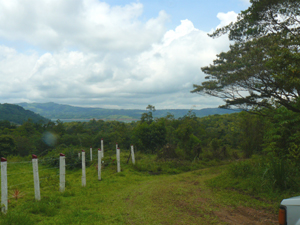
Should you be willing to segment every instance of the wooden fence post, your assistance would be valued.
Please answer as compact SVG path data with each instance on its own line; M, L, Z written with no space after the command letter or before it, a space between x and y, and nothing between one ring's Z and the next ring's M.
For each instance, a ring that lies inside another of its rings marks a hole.
M38 160L37 156L33 154L32 157L33 174L34 178L34 183L35 195L35 199L39 201L41 200L40 191L39 175L38 168Z
M90 161L92 161L92 147L90 147Z
M117 172L119 173L121 171L120 164L120 148L117 148Z
M134 151L134 147L135 146L131 145L131 153L132 159L132 163L135 164L135 158Z
M100 182L101 178L101 166L102 154L101 149L98 149L98 179Z
M61 153L60 154L60 191L63 192L65 191L65 175L66 171L65 164L65 155Z
M85 152L86 151L82 150L82 186L85 187L86 185L86 169L85 156Z
M104 156L104 150L103 141L103 137L101 140L101 147L102 159Z
M8 202L7 179L7 161L6 159L2 157L1 160L1 211L4 213L6 213L8 208Z

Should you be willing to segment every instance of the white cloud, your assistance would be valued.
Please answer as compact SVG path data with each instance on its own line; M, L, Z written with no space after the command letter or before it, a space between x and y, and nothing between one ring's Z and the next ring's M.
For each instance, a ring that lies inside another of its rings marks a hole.
M137 20L143 11L143 5L140 3L132 3L123 7L119 6L112 7L106 3L95 0L68 0L64 1L58 0L45 1L37 0L26 0L22 1L12 0L8 1L4 0L0 0L0 36L12 40L22 40L41 48L51 51L58 50L62 48L70 48L74 47L80 50L91 51L103 51L138 50L146 48L154 41L159 41L165 31L164 23L168 20L168 15L162 10L157 17L149 20L144 24Z
M226 50L229 42L226 36L215 39L208 37L206 32L196 29L191 21L185 19L173 30L165 31L165 23L169 16L165 12L161 11L158 16L142 23L139 19L143 11L143 5L139 3L134 3L121 7L112 7L105 3L94 0L73 0L63 1L55 0L43 1L39 0L9 1L0 0L0 38L12 39L25 41L37 47L48 49L47 53L40 55L34 52L26 54L20 53L11 48L0 46L0 102L6 102L16 103L24 101L46 102L51 101L68 104L116 108L143 108L150 103L159 108L190 108L194 105L201 107L215 107L222 102L218 99L211 99L190 93L193 83L200 84L205 78L199 67L208 66L219 52ZM223 25L234 18L235 13L217 14ZM6 18L7 24L2 22L1 16Z
M225 13L221 12L217 14L217 18L220 19L220 24L216 27L219 28L220 28L229 24L232 22L235 22L237 19L238 14L233 11L232 11Z

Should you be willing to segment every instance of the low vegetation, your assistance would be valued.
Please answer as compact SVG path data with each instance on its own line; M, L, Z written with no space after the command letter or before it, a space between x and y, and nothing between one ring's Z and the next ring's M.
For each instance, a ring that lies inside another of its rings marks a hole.
M242 219L251 221L255 218L265 224L274 222L279 204L282 199L299 194L300 172L298 166L299 161L298 148L298 115L282 107L266 113L271 116L262 116L245 112L197 118L192 112L177 120L171 115L158 119L154 119L155 109L152 105L146 113L142 114L140 122L123 123L116 121L97 121L64 123L59 121L40 124L28 121L20 126L15 126L6 121L0 121L0 150L1 156L8 158L9 166L8 171L16 176L9 177L10 195L9 213L1 218L7 224L14 224L15 220L21 219L29 224L57 224L64 223L68 220L85 224L103 220L107 224L197 224L201 221L207 221L211 224L239 224L235 219L224 215L238 213L247 216ZM88 152L88 148L99 149L101 137L104 139L105 161L103 171L103 181L98 181L95 161L90 161L87 153L88 178L87 187L81 188L81 162L78 158L78 152L84 149ZM42 197L41 202L35 202L32 189L32 175L30 162L31 154L36 154L40 161ZM60 152L67 155L67 185L65 193L58 193L58 157ZM115 150L117 142L122 154L122 173L116 174ZM130 144L133 144L136 154L136 164L131 166L129 154ZM20 160L29 162L28 164L11 163Z
M30 163L17 163L16 160L29 160L25 158L10 157L8 166L9 180L10 191L8 213L0 216L0 224L139 224L239 224L243 222L256 221L256 224L273 224L276 220L275 209L278 204L275 200L266 202L260 199L253 198L246 194L224 189L213 189L208 186L209 181L219 175L229 165L215 166L205 169L199 169L182 173L190 168L178 169L176 175L172 175L174 167L170 164L161 164L161 174L155 173L150 165L155 163L155 156L138 152L136 157L141 165L149 165L148 169L141 168L138 163L135 167L130 161L127 165L128 152L124 150L121 156L121 173L117 173L115 161L111 162L114 156L114 151L109 151L104 159L104 165L102 171L102 180L98 182L97 177L96 161L91 163L87 168L87 187L81 187L81 169L67 169L66 178L66 189L64 193L59 192L59 185L58 168L52 165L40 164L41 196L41 201L35 201L33 187L32 168ZM201 162L194 162L194 169L204 167ZM40 158L40 162L47 162L50 158ZM72 164L69 157L66 157L67 164ZM22 194L16 198L17 192ZM74 149L75 153L80 149Z

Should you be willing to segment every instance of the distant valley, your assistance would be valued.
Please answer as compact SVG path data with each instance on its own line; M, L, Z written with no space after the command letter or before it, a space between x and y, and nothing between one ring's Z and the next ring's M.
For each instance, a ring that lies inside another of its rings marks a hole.
M23 108L34 112L44 117L54 120L59 119L63 121L87 121L91 119L113 120L128 121L132 121L139 120L143 113L147 112L147 110L133 109L111 109L97 108L79 107L49 102L50 103L19 103L18 105L23 107ZM233 113L238 111L224 109L218 108L204 108L206 109L194 110L191 111L198 117L202 117L215 114L228 114ZM157 109L153 114L154 117L164 117L171 113L176 118L182 117L188 113L191 109Z

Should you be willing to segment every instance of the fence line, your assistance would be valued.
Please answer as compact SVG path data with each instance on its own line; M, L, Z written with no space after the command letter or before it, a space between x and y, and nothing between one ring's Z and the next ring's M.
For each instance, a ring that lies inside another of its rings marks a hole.
M21 185L29 183L32 183L32 181L29 181L27 182L20 183L13 185L7 187L9 188Z
M100 182L101 178L101 168L102 164L101 166L102 162L101 164L103 153L102 154L101 149L98 149L98 166L97 164L98 168L98 179Z
M135 158L134 151L134 147L135 146L131 145L131 153L132 159L132 163L135 164Z
M8 162L8 164L12 164L25 163L32 163L32 161L22 161L20 162Z
M66 166L73 166L78 165L78 163L70 164L66 164L65 161L66 158L64 154L61 153L59 159L59 165L54 167L45 168L40 170L38 168L38 158L36 155L32 155L32 161L11 162L7 162L6 158L1 158L1 211L6 214L8 206L8 200L13 198L18 199L18 195L8 198L8 189L30 183L32 183L32 180L8 186L7 183L7 176L33 173L33 181L34 185L35 199L39 201L41 198L40 189L43 189L55 186L58 186L58 184L51 185L45 186L40 187L40 181L54 177L59 176L59 188L61 192L65 191L65 184ZM24 172L7 174L7 165L12 164L18 164L21 163L32 163L32 171L28 172ZM97 152L99 154L94 154L97 158L98 162L97 166L98 174L98 180L101 181L101 175L102 159L104 156L104 152L103 139L101 139L101 149L99 148ZM83 149L82 152L79 156L82 160L82 186L85 187L86 185L86 159L85 152ZM117 172L121 172L120 159L120 148L118 148L118 144L116 143ZM58 174L40 176L39 172L54 169L59 169ZM39 160L40 163L53 160L54 161L59 158L54 157L50 157ZM135 163L133 148L132 144L131 147L132 163ZM92 161L93 154L92 147L90 149L90 160ZM11 191L19 191L17 188ZM23 191L22 194L26 194Z
M116 159L117 157L117 171L118 173L121 172L120 161L120 148L117 148Z
M59 174L60 178L60 182L59 187L60 185L60 191L63 192L64 192L65 188L65 178L66 170L65 159L65 155L61 153L60 156L60 172Z
M43 180L47 179L51 177L59 176L59 174L55 174L53 175L42 177L38 180Z
M40 189L39 175L38 166L38 159L36 155L32 155L32 164L33 168L34 182L35 198L38 202L39 201L41 200Z
M7 174L7 176L14 175L23 174L32 173L32 171L28 172L15 173Z
M103 138L101 138L101 158L104 158L104 151Z
M58 167L50 167L52 168L47 168L39 170L40 171L49 170L54 169L58 169Z
M85 187L86 185L86 167L85 156L85 152L86 151L82 150L82 186Z
M5 158L1 158L1 211L4 213L6 213L8 208L8 195L7 188L8 190L7 183L7 160Z

